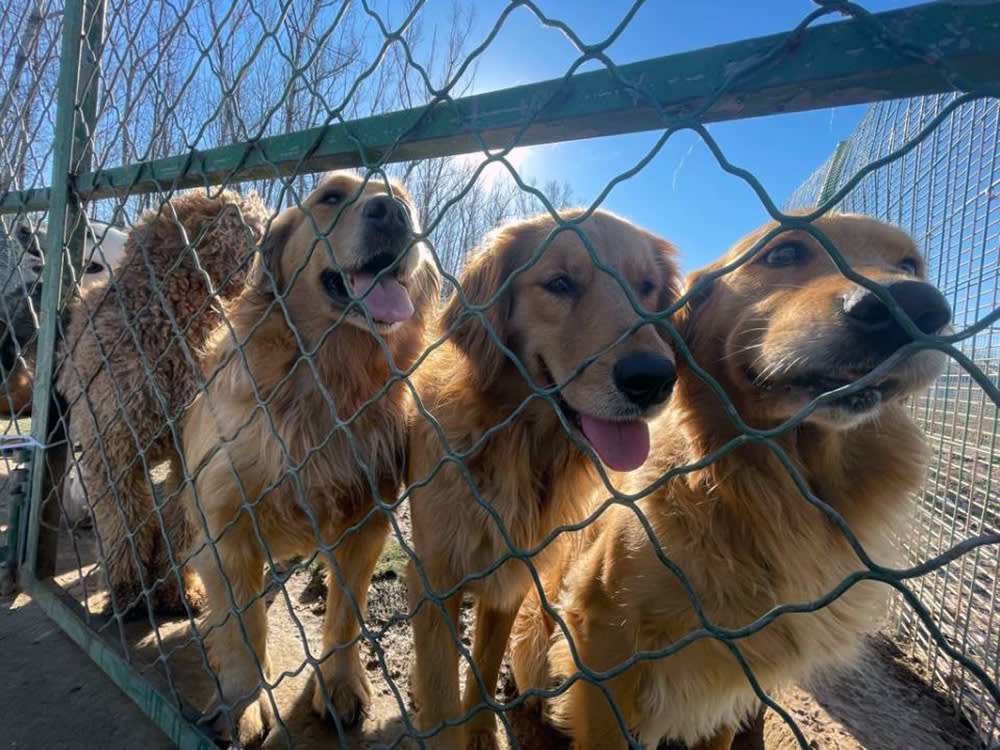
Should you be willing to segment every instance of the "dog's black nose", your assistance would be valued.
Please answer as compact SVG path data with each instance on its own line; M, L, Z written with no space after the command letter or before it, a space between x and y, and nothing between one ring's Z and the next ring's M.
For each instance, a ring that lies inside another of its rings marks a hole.
M940 291L932 285L922 281L904 280L886 285L886 291L920 330L929 334L937 333L952 320L950 306ZM895 328L901 328L890 311L874 293L862 287L858 288L844 299L844 311L851 324L863 331L871 333L889 332Z
M396 231L405 231L411 227L407 213L401 205L388 196L375 196L367 201L363 210L363 216L369 225L381 231L391 232Z
M614 381L619 390L634 404L644 409L665 402L670 395L677 376L674 362L662 355L648 352L639 352L625 356L614 365L613 372Z
M844 298L843 308L844 314L853 328L862 334L878 338L883 347L894 350L907 343L909 337L888 308L874 293L861 286ZM951 311L948 302L937 288L925 282L913 280L904 280L891 283L885 287L889 295L921 331L928 334L937 333L951 321Z

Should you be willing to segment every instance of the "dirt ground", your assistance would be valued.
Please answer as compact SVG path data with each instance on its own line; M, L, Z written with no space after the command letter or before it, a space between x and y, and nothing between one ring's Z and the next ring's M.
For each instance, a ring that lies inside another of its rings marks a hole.
M265 742L265 748L415 746L406 736L410 706L409 675L413 659L403 576L405 558L397 541L390 540L370 589L364 659L375 693L372 710L361 727L338 741L336 728L315 718L309 707L311 669L304 644L314 656L320 652L320 629L324 609L321 580L316 563L270 575L269 647L275 684L272 693L280 718ZM0 743L9 748L60 747L170 747L170 743L26 596L0 599L0 655L5 673L17 676L1 682L0 705L4 706ZM947 698L934 692L886 637L871 638L859 666L815 685L787 690L779 699L797 724L811 749L823 750L973 750L979 747L971 727L954 713ZM209 704L214 694L204 651L186 619L152 622L146 619L121 626L100 616L106 602L92 529L61 530L58 583L85 607L87 620L113 644L127 643L134 664L166 693L199 709ZM509 712L510 732L524 749L566 748L566 742L524 709ZM775 712L768 712L764 733L768 750L791 750L799 746L792 732ZM514 692L505 672L499 695L510 698ZM464 641L469 644L469 608L463 609ZM403 533L408 534L405 512L400 519Z

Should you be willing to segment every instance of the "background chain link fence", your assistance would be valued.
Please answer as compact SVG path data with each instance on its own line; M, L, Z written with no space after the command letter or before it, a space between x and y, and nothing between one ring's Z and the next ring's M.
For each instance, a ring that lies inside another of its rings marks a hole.
M972 101L947 112L957 98L952 94L874 104L851 137L790 197L786 208L809 207L838 190L862 167L903 147L944 112L946 117L912 150L857 183L838 204L844 210L870 214L904 227L925 250L934 283L948 295L959 331L989 319L998 306L998 260L1000 256L1000 107L995 99ZM995 402L953 361L939 383L912 407L935 452L929 477L918 506L917 533L902 540L910 563L944 551L967 536L1000 533L1000 512L995 495L997 410ZM934 619L950 642L985 666L996 681L1000 664L1000 619L997 609L1000 546L985 546L914 583L914 592L932 607ZM898 600L892 612L893 627L927 668L970 715L985 737L997 740L998 707L956 663L941 658L934 640L908 607ZM994 383L999 374L996 324L992 322L962 342L960 347Z
M299 205L327 168L359 168L368 179L399 178L412 194L420 226L449 291L467 252L499 221L574 204L573 186L556 181L540 185L515 167L516 147L645 131L659 133L648 153L622 170L593 203L649 164L678 130L696 132L726 171L756 192L766 213L791 228L809 220L783 214L756 177L727 159L706 123L890 99L874 105L855 135L788 201L787 207L847 208L894 221L910 231L927 255L932 278L946 292L955 312L955 336L929 343L952 356L947 374L915 409L936 455L919 507L917 534L905 539L909 568L886 581L903 592L892 612L893 631L969 714L983 743L998 742L997 566L1000 542L992 472L1000 395L992 336L997 318L998 74L1000 67L1000 8L997 3L936 4L878 16L853 3L821 2L786 34L619 66L609 51L644 4L625 5L618 25L606 39L591 43L529 1L504 6L484 39L472 34L475 6L456 2L445 24L428 24L427 3L264 1L225 6L204 0L117 2L30 0L1 6L0 79L10 82L0 101L0 249L3 395L8 403L3 453L8 499L0 511L6 572L19 565L19 582L181 746L210 747L211 739L199 713L220 685L190 607L181 618L129 618L107 590L105 575L111 548L89 523L90 506L121 503L113 476L103 497L79 499L81 451L105 451L100 431L95 445L72 446L60 421L69 406L53 392L57 340L67 338L66 307L91 285L126 278L117 266L123 240L147 211L156 212L186 189L256 191L270 210L260 225L244 216L247 235L257 240L280 209ZM269 646L277 664L266 691L278 714L273 734L290 747L322 743L292 698L318 666L324 587L320 568L335 555L337 542L302 560L268 560ZM390 748L415 735L406 704L412 649L401 571L413 556L405 489L400 501L372 512L397 511L360 636L379 711L401 718L382 723L370 742ZM477 64L513 12L527 12L573 44L575 59L560 79L475 96ZM195 393L172 397L155 374L161 360L139 351L146 382L116 382L112 397L126 422L130 402L142 387L152 388L163 417L161 434L179 440L178 418ZM131 422L140 473L158 500L140 523L168 523L162 510L178 492ZM170 319L169 330L198 389L205 387L182 321ZM117 347L136 345L140 316L163 300L156 280ZM139 587L145 602L187 560L170 547L166 577ZM186 237L177 258L196 258L205 234ZM138 561L138 530L124 534L127 556ZM770 441L773 436L746 428L748 439ZM197 314L213 309L217 300L205 299ZM303 346L302 367L315 366ZM355 419L340 417L348 435ZM733 240L752 227L733 227Z

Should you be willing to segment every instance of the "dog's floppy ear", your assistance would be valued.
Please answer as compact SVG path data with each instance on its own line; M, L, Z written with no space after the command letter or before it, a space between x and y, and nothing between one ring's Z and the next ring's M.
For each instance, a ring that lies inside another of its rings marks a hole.
M683 292L684 295L688 295L686 302L677 315L677 324L678 330L685 341L690 342L699 312L710 300L715 290L716 282L714 278L710 278L709 274L714 269L706 268L692 273L688 275Z
M422 243L417 243L410 249L410 253L419 253L420 259L411 281L410 286L412 300L416 313L423 320L432 320L441 296L442 279L434 259L431 254Z
M651 240L661 276L660 292L657 298L655 312L659 312L665 310L675 303L680 294L681 286L681 275L676 262L677 252L675 247L667 240L655 235L651 235ZM669 344L672 344L671 336L662 323L655 326L660 337Z
M282 258L288 241L301 218L301 210L293 207L287 209L274 218L266 229L264 236L260 244L260 252L255 261L252 274L253 284L259 288L279 293L284 290L285 282L282 271ZM273 278L274 289L269 289L270 284L265 273L265 268Z
M521 236L515 231L507 230L490 235L481 247L473 250L459 281L461 289L455 289L443 311L440 322L442 334L449 334L452 341L469 359L476 372L477 381L481 389L486 389L495 381L506 363L506 356L499 346L498 341L507 346L507 330L512 307L510 286L480 315L467 309L466 304L480 306L493 299L515 266L514 253Z
M652 241L661 273L661 289L657 302L657 311L665 310L675 303L681 294L682 279L680 271L676 262L677 250L669 241L654 235ZM669 335L665 330L660 330L661 335L669 342Z

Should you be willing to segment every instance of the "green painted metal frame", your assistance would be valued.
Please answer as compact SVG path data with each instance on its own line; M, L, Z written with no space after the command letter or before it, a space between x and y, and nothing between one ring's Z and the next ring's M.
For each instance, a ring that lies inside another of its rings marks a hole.
M933 3L872 16L901 39L935 39L936 60L916 60L884 41L873 42L872 32L856 21L843 21L805 29L791 40L788 34L774 35L618 66L615 72L603 70L433 104L402 111L167 158L81 174L76 181L77 194L83 199L243 180L361 165L366 161L392 162L453 155L516 145L525 146L651 130L697 122L706 123L946 92L954 88L935 64L944 63L975 83L996 82L1000 61L1000 5ZM45 188L0 195L0 212L43 208L57 197ZM779 63L751 67L783 44L787 48Z
M54 621L79 645L122 691L126 693L161 729L181 750L219 750L212 739L193 725L180 709L125 660L115 648L104 641L78 613L79 605L67 597L52 580L46 581L32 578L25 589L46 613Z
M885 41L873 43L871 33L856 22L832 23L804 30L795 36L774 35L558 79L324 127L107 170L90 171L87 136L96 120L96 70L103 37L104 0L66 0L57 110L55 149L51 187L0 195L0 213L50 209L48 254L44 274L32 435L43 444L52 437L51 388L56 327L54 311L59 309L64 249L78 262L83 240L79 202L109 196L355 166L374 161L391 162L603 136L952 91L953 86L932 61L907 57ZM201 750L216 747L210 738L188 720L183 710L156 689L112 646L96 635L50 579L53 552L40 536L44 492L51 484L47 461L51 448L34 450L25 524L29 532L18 546L21 584L50 616L180 747ZM977 84L1000 84L1000 3L974 5L934 3L876 15L875 19L901 38L934 39L938 61ZM755 65L780 45L786 48L779 65ZM835 157L826 181L842 166Z
M63 246L76 257L82 256L83 234L67 237L66 228L80 224L80 204L70 185L75 155L85 152L89 127L96 119L96 99L91 112L77 111L81 84L84 79L83 52L87 35L86 21L99 9L101 22L90 27L99 27L98 37L86 40L100 49L103 35L103 0L68 0L64 10L62 46L58 86L51 201L48 220L46 260L42 275L42 293L32 409L32 436L42 446L47 446L52 437L51 388L58 318L62 290ZM39 547L42 542L43 485L46 479L47 450L37 446L31 455L26 547L20 551L20 577L43 577L54 560L39 559Z

